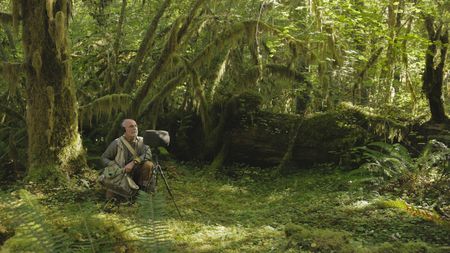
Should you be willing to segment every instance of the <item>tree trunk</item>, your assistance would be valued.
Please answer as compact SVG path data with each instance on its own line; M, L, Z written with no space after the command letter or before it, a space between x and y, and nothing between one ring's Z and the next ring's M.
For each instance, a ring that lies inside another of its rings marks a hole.
M444 71L444 67L446 58L449 39L449 33L448 28L444 28L443 25L438 25L435 30L435 22L433 17L427 16L425 19L425 24L430 42L427 51L425 59L425 69L423 75L423 84L422 88L428 100L431 113L431 122L443 123L449 120L445 113L444 104L442 96L442 91Z
M29 165L28 176L32 179L40 181L51 175L57 176L55 179L62 179L59 176L76 171L80 165L84 165L84 155L78 128L77 106L74 88L71 76L71 69L67 35L69 7L66 0L49 1L35 0L23 0L21 7L23 26L23 39L25 55L25 68L27 80L27 109L26 118L28 133L28 159Z

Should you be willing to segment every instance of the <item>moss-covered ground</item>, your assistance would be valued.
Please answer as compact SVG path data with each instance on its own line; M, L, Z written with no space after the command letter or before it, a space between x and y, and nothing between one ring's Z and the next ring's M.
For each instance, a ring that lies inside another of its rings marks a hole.
M392 198L371 191L359 182L361 178L339 169L325 166L281 176L275 170L244 167L231 167L215 173L210 172L206 166L195 164L184 164L167 162L163 167L177 204L183 215L180 219L168 194L165 193L165 223L168 252L450 252L450 229L447 221L436 222L384 203ZM119 240L133 240L133 235L122 236L114 235L117 231L134 231L125 227L134 225L137 205L122 202L116 203L105 203L101 193L93 189L87 191L72 192L65 190L33 193L44 209L57 210L58 216L52 218L49 222L72 238L87 245L91 241L108 237L118 241L110 252L146 252L143 248L127 246ZM0 225L0 232L4 238L2 252L15 252L11 249L20 250L22 244L26 244L12 224L3 219L4 225ZM101 246L86 247L86 252L109 252ZM158 191L166 192L165 186L160 179ZM88 213L91 217L79 218ZM2 203L3 208L9 204ZM109 243L111 239L106 240L105 244Z
M407 243L422 241L432 248L446 250L450 249L450 231L446 225L439 225L408 213L398 208L385 208L379 203L387 199L374 192L370 192L357 182L360 178L335 168L329 169L325 167L306 170L284 177L278 176L276 172L268 169L247 168L233 169L233 179L226 177L218 180L199 169L183 170L181 175L171 181L177 201L184 215L183 219L176 218L175 212L169 221L170 232L174 242L174 249L178 252L244 252L323 251L339 251L349 247L362 252L381 250L392 245L392 249L411 252ZM335 243L345 244L333 247ZM301 231L311 231L309 235ZM339 237L330 236L329 232ZM346 237L340 241L339 236Z

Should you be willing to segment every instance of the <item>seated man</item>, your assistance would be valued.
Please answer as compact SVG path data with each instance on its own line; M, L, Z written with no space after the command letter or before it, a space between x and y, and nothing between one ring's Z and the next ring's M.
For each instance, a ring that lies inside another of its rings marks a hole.
M102 161L105 167L106 166L118 165L122 169L124 173L128 173L140 189L147 187L150 179L153 168L153 164L151 161L152 155L149 146L143 143L143 138L138 135L138 127L136 122L131 119L124 119L121 126L124 128L124 135L114 140L102 155ZM113 198L114 192L109 189L106 190L106 198Z

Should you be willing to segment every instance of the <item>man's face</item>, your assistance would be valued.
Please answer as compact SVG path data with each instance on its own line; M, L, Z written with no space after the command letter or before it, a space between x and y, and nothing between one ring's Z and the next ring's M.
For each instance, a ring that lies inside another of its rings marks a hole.
M137 137L138 133L138 128L137 123L133 120L127 120L124 122L125 132L125 136L128 138L133 138Z

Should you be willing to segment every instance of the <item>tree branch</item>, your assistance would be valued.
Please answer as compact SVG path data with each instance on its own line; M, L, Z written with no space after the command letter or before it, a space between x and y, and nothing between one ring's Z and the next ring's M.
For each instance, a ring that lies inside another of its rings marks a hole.
M193 5L190 12L188 16L180 27L178 21L173 24L171 32L160 57L157 62L152 69L146 81L137 91L131 106L130 115L137 116L139 115L139 108L143 100L147 94L149 90L151 85L161 74L170 61L177 50L179 46L181 41L178 39L182 39L186 34L188 30L192 20L195 16L198 10L206 1L204 0L197 0Z
M138 78L138 71L143 62L144 59L150 46L153 42L155 35L159 22L165 11L170 4L172 0L165 0L160 7L157 13L148 27L144 38L140 45L138 52L133 62L132 62L128 77L123 86L126 91L132 90L135 85L136 81Z

